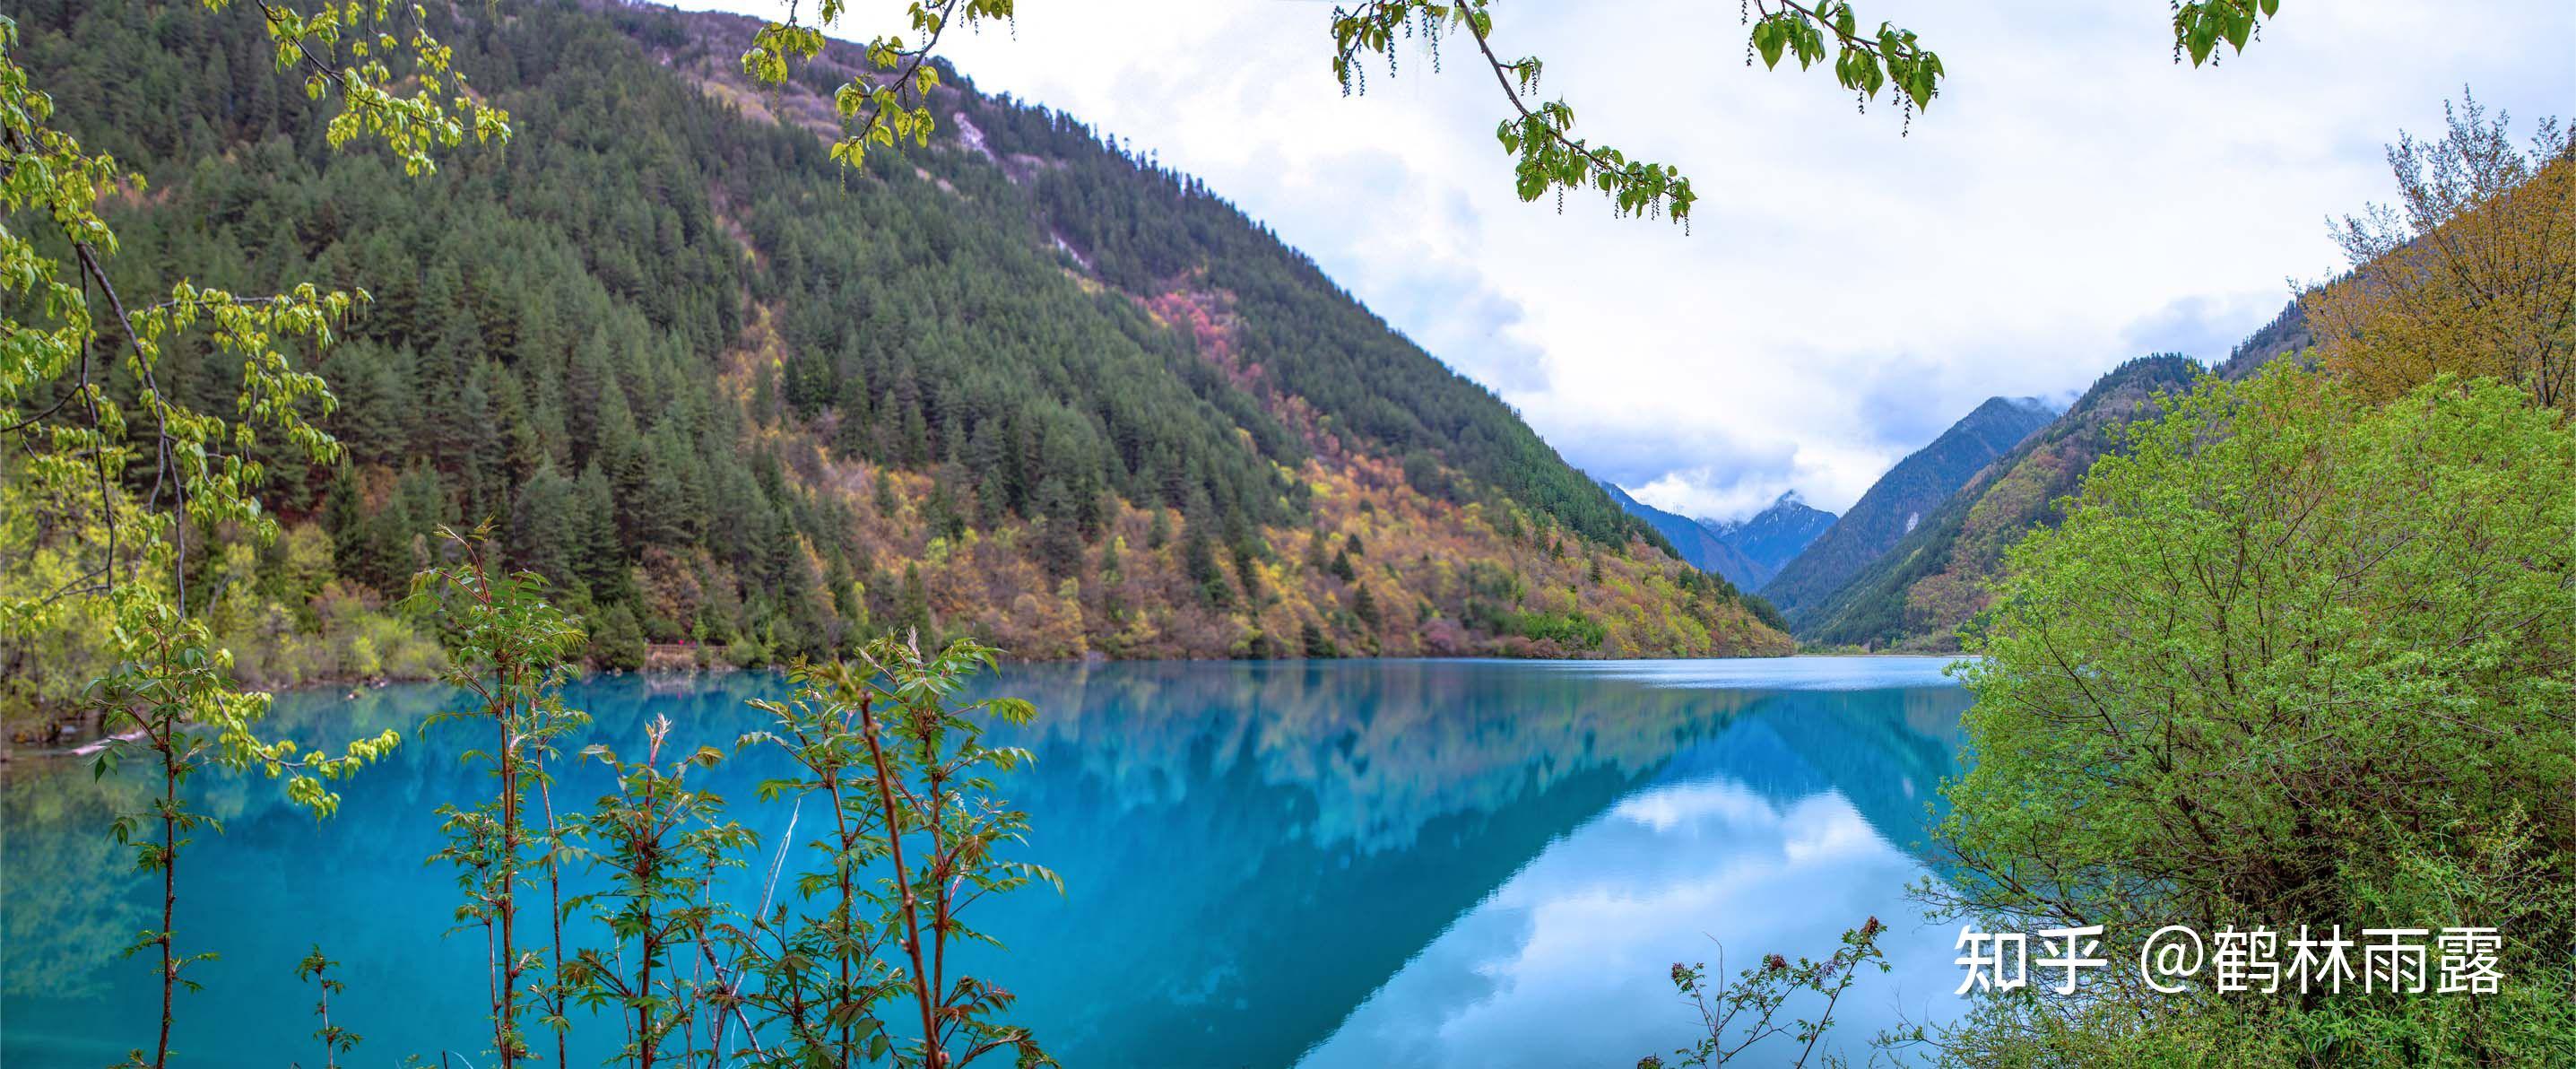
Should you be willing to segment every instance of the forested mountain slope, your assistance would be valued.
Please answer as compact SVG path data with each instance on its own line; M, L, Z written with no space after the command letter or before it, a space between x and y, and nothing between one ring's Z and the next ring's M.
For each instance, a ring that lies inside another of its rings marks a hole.
M2233 348L2225 361L2210 369L2182 355L2160 354L2131 360L2105 375L2053 423L1980 472L1916 530L1796 624L1798 638L1817 643L1949 652L1958 649L1958 630L1988 604L1990 584L2000 575L2004 551L2031 530L2060 522L2057 501L2078 491L2082 477L2102 455L2114 448L2127 423L2157 417L2156 394L2186 392L2204 371L2229 379L2248 378L2276 357L2307 349L2314 341L2299 299L2293 298L2274 319Z
M1748 590L1758 586L1765 573L1759 566L1699 521L1644 504L1608 481L1599 484L1630 514L1644 520L1669 540L1684 560L1703 571L1720 575L1737 589Z
M2315 343L2300 298L2293 298L2275 318L2235 347L2227 359L2215 369L2218 374L2230 380L2239 380L2249 377L2273 359L2283 354L2305 350Z
M856 48L838 45L784 91L749 92L734 67L754 24L738 17L534 0L430 7L476 90L511 110L518 135L505 147L464 145L431 176L407 179L381 151L327 149L316 108L276 69L258 19L186 5L40 0L12 13L64 123L151 179L120 211L125 248L108 266L128 292L164 292L182 276L262 293L301 279L373 296L317 365L342 400L326 425L349 446L338 469L274 463L273 505L290 523L278 545L194 555L215 625L257 681L418 670L391 599L429 557L435 526L493 521L509 562L547 575L589 622L600 662L621 667L656 658L755 664L832 651L886 627L980 636L1019 656L1222 656L1349 652L1625 655L1779 653L1787 639L1754 619L1730 588L1671 559L1667 542L1563 461L1492 394L1441 366L1200 182L1131 157L1063 114L979 94L953 73L935 100L942 132L929 149L872 153L863 172L839 168L814 133ZM238 377L220 354L188 350L170 363L203 404Z
M1738 581L1739 587L1757 590L1831 527L1837 518L1834 514L1808 505L1795 491L1788 491L1756 515L1740 521L1722 523L1705 520L1699 522L1758 570L1750 582Z
M2004 551L2035 527L2059 522L2058 501L2073 493L2094 462L2117 445L2122 428L2134 420L2155 418L2157 394L2185 392L2204 368L2188 357L2166 354L2133 359L2102 377L2065 413L1984 468L1889 550L1810 612L1796 630L1801 639L1828 644L1956 651L1956 630L1989 602L1988 584L2000 573Z
M1822 605L1863 569L1914 530L1981 469L2053 419L2054 413L2035 399L1989 398L1924 448L1904 458L1870 488L1859 501L1760 590L1797 627L1814 618Z

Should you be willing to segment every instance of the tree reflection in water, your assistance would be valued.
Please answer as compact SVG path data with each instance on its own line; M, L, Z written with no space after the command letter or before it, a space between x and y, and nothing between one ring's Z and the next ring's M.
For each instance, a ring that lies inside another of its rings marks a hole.
M1024 997L1021 1016L1068 1065L1493 1064L1622 1061L1678 1043L1690 1023L1662 980L1674 958L1714 959L1705 932L1736 952L1818 950L1871 911L1899 926L1888 945L1918 1015L1927 960L1948 969L1948 941L1914 929L1901 889L1925 870L1909 853L1953 754L1964 697L1927 660L1801 659L1788 661L1601 664L1390 661L1013 666L995 686L1039 702L1041 719L1014 740L1039 756L1002 791L1036 817L1034 855L1065 876L1068 895L1023 894L984 918L1013 949L1007 962L979 963ZM196 930L221 933L207 991L181 1000L181 1050L207 1062L281 1062L306 1045L308 998L291 970L315 939L348 970L333 1016L366 1035L369 1061L472 1045L481 1006L480 946L442 937L453 902L447 879L421 864L436 847L435 805L479 789L455 736L435 730L347 787L340 817L318 827L259 782L203 781L228 830L199 846ZM0 1061L113 1060L152 978L116 953L145 921L143 891L102 830L120 782L92 785L86 765L24 763L4 773L6 1018ZM782 689L769 675L734 675L682 688L604 677L570 690L603 741L624 742L654 715L673 719L676 738L727 745L754 717L741 701ZM428 687L282 696L274 723L318 742L415 725L445 697ZM737 818L773 837L791 814L754 803L752 785L775 770L752 758L722 773ZM586 1029L606 1053L615 1028Z

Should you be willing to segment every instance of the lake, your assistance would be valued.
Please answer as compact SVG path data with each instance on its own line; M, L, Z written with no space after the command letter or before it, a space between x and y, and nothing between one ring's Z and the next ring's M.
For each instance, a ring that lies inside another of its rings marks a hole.
M1666 977L1675 960L1745 967L1767 952L1823 956L1842 930L1879 916L1893 973L1868 976L1847 996L1835 1038L1861 1061L1867 1036L1902 1019L1946 1020L1958 1011L1952 932L1927 927L1903 891L1928 873L1920 846L1941 779L1953 772L1965 695L1928 658L1795 658L1774 660L1617 662L1359 661L1014 665L992 687L1037 702L1040 720L1006 738L1038 755L998 792L1033 814L1031 859L1057 869L1068 890L1030 890L979 906L980 925L1013 948L974 965L1023 998L1014 1015L1068 1066L1625 1066L1688 1041L1697 1018ZM444 935L458 898L450 869L424 864L441 843L434 808L485 789L485 773L460 763L466 725L411 731L451 696L437 687L281 695L271 727L301 740L403 729L399 755L343 785L340 815L317 825L264 781L209 777L191 786L227 824L182 855L181 949L221 953L191 973L206 989L180 997L175 1043L181 1065L315 1064L311 991L292 970L314 942L345 964L332 1018L366 1037L350 1064L384 1064L449 1048L474 1058L488 1038L480 931ZM117 952L157 918L157 897L104 830L113 807L140 807L142 783L92 784L87 764L22 761L0 773L1 1060L12 1066L103 1065L149 1039L158 994L151 964ZM594 739L624 745L655 715L671 717L679 740L727 745L761 716L742 701L784 691L777 676L738 673L686 682L605 677L570 687L567 700L595 716ZM794 806L757 803L750 785L777 769L751 758L716 773L736 819L774 842ZM556 797L596 798L607 777L588 765ZM587 1033L612 1047L618 1029L605 1019Z

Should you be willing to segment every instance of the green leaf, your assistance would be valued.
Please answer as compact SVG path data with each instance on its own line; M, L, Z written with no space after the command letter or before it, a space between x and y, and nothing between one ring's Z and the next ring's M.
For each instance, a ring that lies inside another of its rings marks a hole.
M1754 26L1753 41L1767 68L1775 68L1787 43L1782 25L1767 20Z
M2241 52L2249 40L2254 23L2254 17L2241 9L2232 9L2225 30L2225 35L2229 43Z

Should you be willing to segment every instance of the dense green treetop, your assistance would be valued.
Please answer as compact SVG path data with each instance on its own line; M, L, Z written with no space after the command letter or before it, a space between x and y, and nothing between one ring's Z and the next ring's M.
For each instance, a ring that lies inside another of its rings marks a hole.
M1937 845L1950 856L1934 900L1960 918L2012 917L2029 926L2106 925L2104 957L2136 961L2139 942L2161 925L2281 932L2283 961L2297 929L2484 926L2503 932L2500 991L2490 995L2365 993L2222 992L2202 982L2173 995L2147 990L2136 970L2102 970L2073 998L2035 984L2022 998L1987 1000L1947 1049L1961 1063L2017 1063L2040 1052L2077 1063L2392 1064L2396 1061L2545 1065L2576 1041L2576 979L2564 951L2576 934L2576 723L2568 713L2576 688L2576 546L2576 439L2560 416L2508 382L2439 378L2377 407L2355 385L2279 361L2244 383L2209 378L2092 467L2062 524L2020 541L1964 675L1978 702L1964 721L1975 766L1951 787Z

